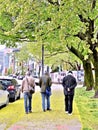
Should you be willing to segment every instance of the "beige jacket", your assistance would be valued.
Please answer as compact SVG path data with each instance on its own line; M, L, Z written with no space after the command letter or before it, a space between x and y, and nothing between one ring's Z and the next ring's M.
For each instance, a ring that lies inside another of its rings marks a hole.
M32 76L27 76L23 79L22 84L22 92L29 92L29 86L33 87L35 90L35 82Z

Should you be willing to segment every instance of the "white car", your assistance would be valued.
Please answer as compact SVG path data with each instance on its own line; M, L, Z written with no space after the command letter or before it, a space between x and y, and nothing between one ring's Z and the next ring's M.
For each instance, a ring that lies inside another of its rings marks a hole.
M4 105L8 105L9 101L9 92L6 90L4 88L0 82L0 107Z

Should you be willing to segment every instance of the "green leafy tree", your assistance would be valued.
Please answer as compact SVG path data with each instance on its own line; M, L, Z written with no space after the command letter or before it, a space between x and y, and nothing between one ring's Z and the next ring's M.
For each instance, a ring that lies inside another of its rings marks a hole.
M17 60L18 64L17 63L18 70L19 70L23 71L20 73L23 74L23 76L28 69L28 62L30 58L30 54L29 56L30 52L29 51L26 43L25 43L21 45L20 51L15 53L15 56ZM24 67L24 65L25 65L25 66Z
M98 42L97 37L97 28L96 30L97 24L97 10L98 2L95 0L90 1L88 0L87 1L75 0L74 1L70 0L69 1L65 0L61 1L60 5L57 4L57 1L48 0L49 3L50 1L51 6L47 10L51 8L50 12L50 19L49 28L45 34L49 34L47 35L48 39L56 41L56 45L59 44L64 47L64 44L68 46L70 48L71 46L75 47L75 49L79 50L83 56L82 63L83 61L87 62L89 60L92 62L95 70L95 96L93 97L98 97L98 72L98 51L97 46ZM50 31L51 34L48 33L50 29L51 30L53 31ZM92 61L90 58L88 57L92 57ZM52 35L53 36L49 37L48 36ZM46 40L46 38L43 39ZM84 69L86 69L85 67Z
M90 60L91 63L92 61L95 71L95 97L98 97L98 50L97 43L98 45L97 26L98 25L97 18L97 14L98 2L95 0L89 1L91 0L85 0L87 1L81 0L61 0L63 1L57 0L27 0L29 1L22 0L14 1L6 0L1 2L1 6L2 10L0 11L0 15L6 12L9 14L10 21L12 22L11 26L11 29L2 30L3 28L0 30L4 40L6 40L6 43L10 43L11 40L11 44L14 45L16 41L21 42L30 42L34 41L35 42L39 42L41 45L44 44L49 52L57 51L66 49L65 48L65 46L68 46L69 48L73 46L77 50L79 50L83 56L82 62L85 61ZM89 59L89 57L93 58Z

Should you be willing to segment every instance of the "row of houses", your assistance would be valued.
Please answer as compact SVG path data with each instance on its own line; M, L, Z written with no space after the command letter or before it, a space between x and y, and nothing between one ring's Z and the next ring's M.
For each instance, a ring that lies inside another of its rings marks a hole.
M33 57L30 59L29 59L28 63L22 62L24 63L18 64L17 64L18 62L14 54L16 54L14 53L20 51L20 49L16 48L8 48L3 45L0 45L0 75L4 75L8 74L9 67L14 75L17 71L18 72L22 73L22 69L24 69L21 67L28 68L32 71L33 69L33 73L36 75L41 75L42 71L42 67L41 63L36 62L36 61ZM49 67L45 65L44 67L44 71L51 71ZM21 66L20 68L19 70L19 66Z
M0 75L5 75L8 71L9 67L10 69L11 67L13 72L15 68L15 64L14 59L15 61L14 57L13 52L16 52L20 50L16 48L8 48L2 45L0 45Z

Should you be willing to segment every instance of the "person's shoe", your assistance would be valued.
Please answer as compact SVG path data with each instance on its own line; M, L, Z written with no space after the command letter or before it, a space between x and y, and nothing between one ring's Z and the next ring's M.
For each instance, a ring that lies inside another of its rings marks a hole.
M28 112L25 113L28 114Z
M53 109L47 108L48 111L51 111Z
M68 115L72 115L72 113L68 113Z
M32 113L32 111L29 111L29 113Z
M68 111L65 111L66 114L68 114Z
M44 112L46 112L45 108L43 111Z

